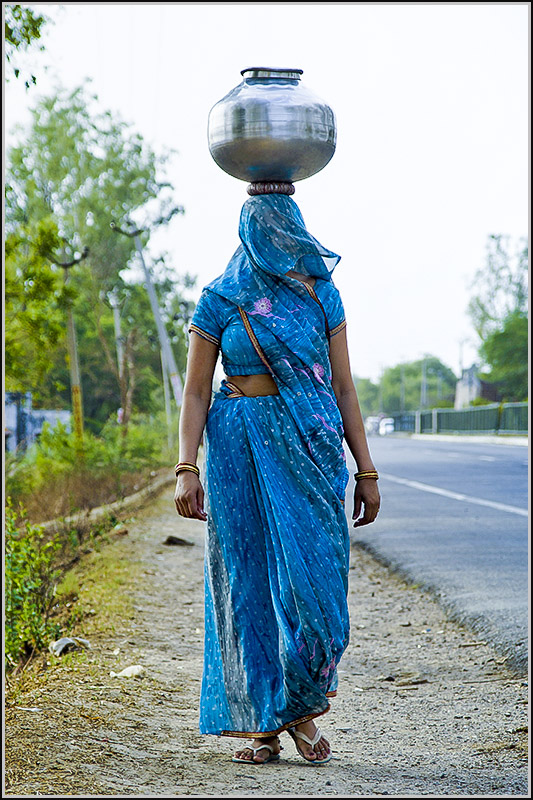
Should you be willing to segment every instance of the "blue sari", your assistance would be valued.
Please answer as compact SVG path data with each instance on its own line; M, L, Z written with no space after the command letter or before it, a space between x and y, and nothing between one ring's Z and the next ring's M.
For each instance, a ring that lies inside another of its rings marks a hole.
M226 380L215 396L206 422L206 492L208 517L205 566L205 649L200 708L200 732L236 736L269 736L326 712L337 687L337 666L349 640L347 593L349 561L349 536L343 503L348 476L344 457L342 421L331 384L328 319L315 290L285 274L291 269L327 282L340 257L324 248L308 233L296 203L284 194L253 197L243 205L239 228L241 244L222 275L206 287L212 299L238 309L247 346L253 345L259 362L257 372L270 372L280 394L246 398ZM203 335L199 318L193 318L192 330Z

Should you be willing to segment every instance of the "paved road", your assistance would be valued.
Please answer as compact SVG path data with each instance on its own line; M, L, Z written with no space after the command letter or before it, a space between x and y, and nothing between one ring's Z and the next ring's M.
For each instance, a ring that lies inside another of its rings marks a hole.
M465 441L437 441L390 436L370 438L369 442L374 461L379 472L382 509L377 522L368 527L352 529L354 541L368 548L378 557L414 582L422 585L436 595L455 619L470 626L481 638L492 643L508 660L509 665L522 673L527 669L528 641L528 472L526 447ZM352 490L346 511L352 515ZM350 458L348 464L353 473L354 465Z

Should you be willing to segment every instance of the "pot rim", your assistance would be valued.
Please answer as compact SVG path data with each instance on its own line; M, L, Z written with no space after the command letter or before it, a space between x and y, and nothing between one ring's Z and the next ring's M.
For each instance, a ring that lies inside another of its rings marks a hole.
M244 76L252 78L279 77L285 77L291 79L300 80L301 75L303 74L303 70L295 68L283 68L261 67L249 67L242 70L240 74L244 77ZM247 76L246 73L253 73Z

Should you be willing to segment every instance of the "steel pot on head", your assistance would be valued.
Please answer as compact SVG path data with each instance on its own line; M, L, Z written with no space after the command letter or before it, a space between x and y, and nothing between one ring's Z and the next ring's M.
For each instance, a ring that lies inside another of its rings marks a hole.
M212 107L208 121L208 141L211 154L218 166L232 176L245 181L258 182L271 181L292 182L308 178L322 169L332 158L336 145L336 128L335 115L330 107L300 82L303 71L299 69L255 68L242 69L243 81Z

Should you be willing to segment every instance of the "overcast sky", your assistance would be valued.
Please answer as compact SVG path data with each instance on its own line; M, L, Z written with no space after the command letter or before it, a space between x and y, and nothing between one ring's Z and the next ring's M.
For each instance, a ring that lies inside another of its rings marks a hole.
M198 274L197 292L224 269L238 243L237 227L241 204L247 199L246 184L225 174L210 157L206 135L208 110L241 80L240 70L249 66L279 66L303 69L302 82L329 103L337 116L338 144L333 160L318 174L297 184L294 197L313 236L343 257L333 275L345 303L352 372L376 380L384 368L432 354L458 373L462 357L465 368L475 360L477 343L466 312L474 272L485 263L487 236L507 233L515 241L528 234L529 172L528 3L149 3L26 4L55 20L43 30L45 50L29 60L39 84L25 92L21 81L10 80L4 98L6 143L17 141L9 134L16 122L28 124L28 109L57 85L73 88L88 78L103 110L111 110L134 127L157 152L168 146L178 150L168 175L175 188L175 201L186 208L155 241L154 255L164 249L176 271Z

